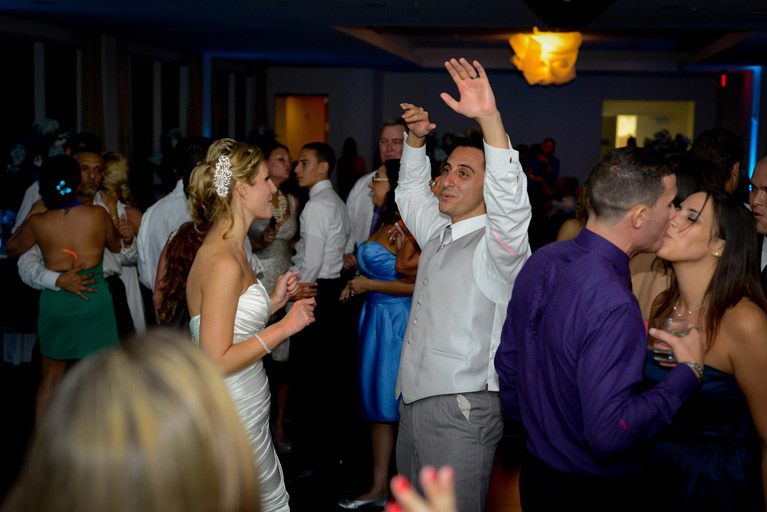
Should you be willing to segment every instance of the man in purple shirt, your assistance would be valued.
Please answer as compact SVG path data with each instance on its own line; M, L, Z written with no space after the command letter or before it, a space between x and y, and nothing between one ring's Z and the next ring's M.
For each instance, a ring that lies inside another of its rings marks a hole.
M656 335L671 346L678 364L657 387L638 395L634 390L641 380L646 346L646 334L639 306L630 289L629 259L639 252L656 252L661 245L669 220L675 216L676 179L664 158L645 148L620 148L607 153L594 168L589 179L589 221L575 240L553 244L534 253L517 277L495 361L504 409L512 419L521 419L528 433L527 454L520 480L521 505L524 511L569 509L575 501L587 502L591 511L630 505L625 494L619 504L618 455L633 444L647 439L670 423L676 410L697 388L702 376L704 348L699 331L693 329L686 338L675 338L662 332Z

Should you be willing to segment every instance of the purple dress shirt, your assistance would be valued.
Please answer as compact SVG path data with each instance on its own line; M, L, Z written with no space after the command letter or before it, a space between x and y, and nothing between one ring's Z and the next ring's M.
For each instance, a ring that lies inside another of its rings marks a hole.
M637 395L635 388L641 382L646 346L646 333L638 302L630 290L629 258L617 246L584 228L575 239L550 245L535 252L522 269L516 280L495 362L500 381L501 400L508 415L523 422L529 436L527 448L535 457L558 470L572 474L616 476L616 456L633 444L647 439L669 424L678 408L697 388L697 378L693 370L684 364L675 368L653 389Z

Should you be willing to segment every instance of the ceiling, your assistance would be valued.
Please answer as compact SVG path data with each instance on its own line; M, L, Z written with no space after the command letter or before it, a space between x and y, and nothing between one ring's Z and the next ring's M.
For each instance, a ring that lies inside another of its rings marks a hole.
M479 59L487 68L511 69L508 37L515 32L528 32L536 25L539 29L580 30L585 37L577 66L579 71L672 72L760 65L767 61L767 0L436 0L133 0L129 1L77 0L4 0L0 9L6 20L21 18L63 27L102 32L156 45L272 64L358 66L388 69L436 68L452 55Z

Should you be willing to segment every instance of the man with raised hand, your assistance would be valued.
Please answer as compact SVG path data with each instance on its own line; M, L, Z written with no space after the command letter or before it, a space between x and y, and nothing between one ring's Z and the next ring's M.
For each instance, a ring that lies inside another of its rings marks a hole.
M396 199L403 219L422 249L397 383L397 394L402 396L400 427L396 454L398 471L415 483L421 467L451 465L455 470L458 511L483 511L496 447L503 430L498 381L493 362L514 280L530 253L527 235L530 213L525 176L504 128L486 73L479 63L453 59L444 64L459 89L460 101L443 92L441 96L450 109L479 123L485 142L474 140L460 141L445 163L439 199L429 190L430 164L425 152L425 138L435 127L424 110L408 103L401 104L409 131L403 151Z

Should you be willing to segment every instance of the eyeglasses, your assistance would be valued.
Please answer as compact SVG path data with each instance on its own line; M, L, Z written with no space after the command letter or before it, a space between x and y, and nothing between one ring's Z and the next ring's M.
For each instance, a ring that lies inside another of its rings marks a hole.
M387 178L383 178L376 175L377 176L373 176L372 181L373 182L387 182L390 180Z

